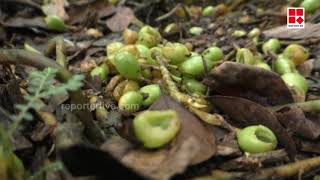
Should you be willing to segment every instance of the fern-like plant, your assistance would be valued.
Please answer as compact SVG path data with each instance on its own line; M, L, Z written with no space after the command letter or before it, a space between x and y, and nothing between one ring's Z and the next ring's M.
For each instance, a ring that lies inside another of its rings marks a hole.
M62 84L56 85L55 77L58 71L52 68L48 68L42 71L35 71L30 74L28 80L29 84L28 89L29 95L23 96L27 102L26 104L17 104L16 107L20 112L16 115L11 116L14 122L11 129L13 131L18 127L22 120L33 120L33 116L29 112L31 109L36 110L42 109L43 105L40 100L44 100L48 99L53 95L59 94L61 93L65 93L69 91L73 91L79 89L82 85L82 81L85 77L82 75L75 75L67 82Z

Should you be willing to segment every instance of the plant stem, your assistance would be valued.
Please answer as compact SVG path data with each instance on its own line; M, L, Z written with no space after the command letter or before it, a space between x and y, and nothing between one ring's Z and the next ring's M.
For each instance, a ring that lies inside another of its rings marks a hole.
M44 68L50 67L58 70L57 78L62 82L66 82L74 76L66 69L58 64L53 60L44 56L23 50L17 49L0 49L0 64L21 64L35 67L41 70L46 69ZM85 127L85 133L92 143L98 144L103 143L105 139L105 136L101 129L94 123L92 115L88 109L82 109L75 109L75 113L84 125ZM82 94L81 90L77 90L71 93L70 92L70 97L73 103L77 105L81 105L81 107L85 107L87 101L86 97Z

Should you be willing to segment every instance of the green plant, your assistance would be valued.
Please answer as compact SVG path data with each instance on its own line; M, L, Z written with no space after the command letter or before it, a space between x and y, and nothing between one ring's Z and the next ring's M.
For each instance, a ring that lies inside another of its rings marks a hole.
M139 114L134 118L133 123L134 132L138 140L147 148L158 148L168 143L176 136L179 131L181 126L181 122L176 112L172 110L168 110L164 111L145 111Z
M33 115L28 111L32 109L37 110L42 108L43 104L38 101L41 99L49 99L53 95L64 93L66 93L69 91L74 91L79 89L82 85L82 81L85 77L82 75L75 75L69 80L65 83L59 85L55 85L55 77L58 71L52 68L48 68L42 71L35 71L30 74L28 78L29 84L28 89L29 95L24 96L27 102L26 104L17 104L16 107L20 112L16 115L11 116L14 122L10 131L14 131L18 127L22 120L33 120Z
M194 79L190 78L184 78L183 83L188 92L193 93L191 94L195 94L204 95L205 94L207 89L205 85L198 81Z
M213 6L208 6L204 8L202 12L202 15L205 16L212 16L214 13L215 7Z
M296 44L291 44L284 50L283 55L283 56L291 60L297 65L304 63L309 57L309 53L303 46Z
M245 64L254 65L256 62L255 58L253 54L249 49L245 48L240 48L242 49L238 49L236 55L236 62Z
M202 57L199 55L194 55L190 57L185 61L179 65L179 71L185 75L198 76L203 75L205 71L204 64ZM206 60L207 66L210 71L213 66L213 62Z
M299 89L301 91L305 93L308 91L308 85L307 80L303 76L298 73L285 73L287 74L283 74L281 77L285 83L289 86L292 86Z
M107 80L109 72L109 70L108 66L104 63L103 64L94 68L90 73L91 76L93 77L98 76L103 80Z
M252 125L254 126L249 126L245 128L238 131L237 134L238 143L241 149L246 152L253 153L258 153L270 151L276 148L277 146L277 139L273 132L268 128L262 125Z
M124 77L130 79L138 79L140 76L140 71L141 71L139 63L136 57L132 54L126 51L120 51L118 52L117 52L114 58L114 64L118 72Z
M155 46L160 43L160 42L162 38L159 32L154 28L150 26L145 26L141 28L138 34L138 43L141 44L142 44L150 48Z
M202 52L202 55L204 59L210 61L214 62L222 60L224 55L223 54L222 50L218 47L210 47L208 48Z
M306 12L308 13L312 13L316 11L316 10L320 8L320 1L318 0L305 0L299 5L302 7L304 7Z
M285 56L280 55L276 60L274 66L275 73L276 72L281 75L287 73L295 72L296 71L295 66L295 65L292 61L287 58L283 57Z
M143 97L139 92L135 91L129 91L122 95L118 103L119 108L122 110L128 111L131 112L135 112L139 110L143 102Z
M50 15L50 16L45 17L45 21L47 24L48 28L55 30L61 31L65 30L66 26L62 18L58 16L54 15Z
M144 99L143 104L145 106L149 106L153 103L160 97L162 93L161 94L161 89L159 85L157 84L149 84L151 85L147 85L141 88L140 91L142 94L146 94L148 98Z
M262 47L263 52L266 54L269 52L277 53L280 50L281 46L280 41L278 39L272 38L274 39L270 39L263 44Z
M162 52L165 57L170 61L170 63L175 65L178 64L182 63L189 55L190 57L190 53L186 46L182 44L178 43L172 43L168 42L170 43L166 43L164 47L162 48Z

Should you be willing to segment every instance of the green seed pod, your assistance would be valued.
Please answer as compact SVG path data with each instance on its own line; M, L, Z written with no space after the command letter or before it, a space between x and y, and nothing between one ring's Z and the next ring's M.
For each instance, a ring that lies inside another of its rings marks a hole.
M254 66L258 66L257 67L265 69L271 71L271 70L270 66L266 63L262 62L258 63Z
M203 28L199 27L192 27L189 29L189 33L192 35L196 36L202 34L203 30Z
M147 79L151 79L152 77L152 73L150 69L143 69L141 73L143 77Z
M249 126L243 129L238 131L237 134L238 143L241 149L246 152L251 153L258 153L267 152L273 150L277 147L277 139L273 132L268 128L262 125L252 125L254 126Z
M295 65L299 65L305 62L309 57L309 53L303 46L296 44L291 44L284 50L283 55L285 57L293 61Z
M312 13L316 11L316 10L320 8L320 1L318 0L305 0L299 5L302 7L304 7L306 12L308 13Z
M90 75L93 77L98 76L102 79L100 80L107 80L109 72L109 70L108 66L104 63L103 64L94 68L90 73Z
M246 34L246 31L242 30L236 30L233 32L233 36L239 38L246 36L247 32Z
M190 53L186 46L182 45L184 44L176 43L166 43L164 47L162 48L162 52L165 58L166 58L169 60L170 64L175 64L173 65L179 64L186 60L187 57L190 56Z
M58 16L54 15L50 15L52 16L48 16L45 18L45 22L47 23L48 28L59 31L61 31L65 30L66 27L64 22L63 19Z
M208 6L204 8L202 12L202 15L205 16L213 16L215 8L214 6Z
M122 110L128 111L133 113L139 110L143 102L143 96L138 92L134 91L130 91L122 95L118 103L119 109Z
M211 47L209 48L208 48L204 51L202 53L203 58L208 61L215 62L222 60L224 55L223 54L222 50L220 48L216 47Z
M133 123L134 132L138 140L147 148L158 148L168 143L175 138L179 131L181 127L181 122L176 112L172 110L168 110L164 111L145 111L139 114L134 118Z
M205 85L198 81L194 79L190 78L184 78L183 81L183 83L188 92L192 93L193 94L203 95L205 94L207 89Z
M125 51L119 51L115 56L115 66L118 72L124 77L130 79L137 79L140 77L140 73L141 69L140 68L139 63L136 57L130 53Z
M301 91L305 93L307 93L308 89L308 83L304 76L303 76L298 73L286 73L285 75L284 73L281 77L283 80L288 86L295 87Z
M199 55L195 55L193 56L192 56L185 61L179 65L179 71L185 75L195 76L199 76L203 75L205 71L203 61L201 56ZM213 62L210 61L206 61L208 68L209 72L211 70L213 66Z
M145 26L141 28L138 34L138 43L141 44L142 44L150 48L155 46L160 43L160 42L162 38L159 32L154 28L150 26Z
M238 49L236 55L236 62L244 64L253 65L257 62L256 61L253 54L249 49L245 48L240 48L242 49Z
M253 38L253 37L257 37L261 34L261 30L258 28L254 28L248 33L248 37Z
M283 57L285 56L280 55L276 60L274 66L275 73L276 72L281 75L285 74L286 73L296 72L295 71L295 66L293 62L287 58Z
M147 98L143 101L143 105L145 106L149 106L155 102L161 95L162 93L161 94L161 89L159 85L157 84L150 84L152 85L147 85L143 87L140 89L140 93L148 95L147 96Z
M106 108L103 106L99 106L95 111L96 119L100 121L103 121L107 119L108 112Z
M275 38L271 39L270 39L262 45L262 49L265 54L266 54L270 51L271 52L277 53L280 50L281 46L280 41L277 39L273 39Z
M110 43L110 44L106 46L107 57L112 63L113 65L114 63L114 57L117 52L122 48L125 46L120 42L114 42Z

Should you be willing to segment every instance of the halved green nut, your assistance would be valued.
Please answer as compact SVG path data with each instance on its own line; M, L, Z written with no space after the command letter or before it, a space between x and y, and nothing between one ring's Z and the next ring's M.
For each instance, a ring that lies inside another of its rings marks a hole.
M295 72L296 71L295 64L294 65L293 61L289 60L290 59L283 57L285 56L280 55L276 60L274 66L275 73L276 72L281 75L286 74L284 73L288 73Z
M147 95L147 97L148 98L144 99L143 104L145 106L149 106L155 102L161 95L162 93L161 94L161 89L159 85L157 84L150 84L145 86L140 89L140 93L144 95Z
M254 126L249 126L245 128L238 131L237 134L238 143L241 149L246 152L251 153L259 153L266 152L274 150L277 146L277 138L275 135L269 128L262 125L252 125Z
M145 111L139 114L134 118L133 123L134 132L138 140L147 148L158 148L163 146L171 141L175 138L179 131L181 127L181 121L178 116L176 112L172 110L168 110L164 111Z
M209 61L216 62L222 60L224 55L222 51L219 47L210 47L208 48L202 52L202 55L204 59Z
M285 83L289 86L294 87L300 90L301 92L306 93L307 93L308 89L308 83L304 76L298 73L285 73L287 74L283 74L281 77Z
M48 28L59 31L61 31L65 30L66 26L63 19L60 17L55 15L52 15L45 17L45 21L47 24Z
M107 80L109 72L109 70L108 66L104 63L103 64L94 68L90 73L91 76L93 77L97 76L100 77L101 80Z
M215 7L213 6L209 6L205 7L202 11L202 15L205 16L213 16L214 14Z
M120 110L124 110L130 112L135 112L139 110L143 102L143 98L142 94L136 91L129 91L122 95L118 103L118 106Z
M280 50L281 46L280 41L277 39L274 38L270 39L263 44L262 47L263 52L266 54L269 52L277 53Z
M296 44L291 44L284 50L283 55L283 56L293 61L295 63L293 64L299 65L305 62L309 57L309 53L303 46Z
M159 32L154 28L150 26L145 26L141 28L138 34L138 43L141 44L142 44L150 48L155 46L160 43L160 42L162 38Z
M126 51L121 51L117 52L114 58L114 64L118 72L124 77L128 79L139 79L141 70L140 67L139 63L136 57L130 53Z
M162 47L162 52L164 56L164 57L168 59L170 63L176 65L181 63L186 60L187 57L190 56L190 53L186 46L180 43L172 43L168 42L170 43L166 43L164 47Z
M255 58L253 54L249 49L245 48L240 48L242 49L238 49L236 55L236 62L244 64L253 65L257 62L256 61Z

